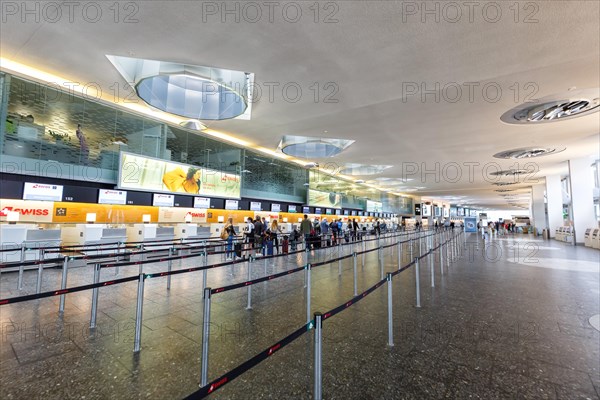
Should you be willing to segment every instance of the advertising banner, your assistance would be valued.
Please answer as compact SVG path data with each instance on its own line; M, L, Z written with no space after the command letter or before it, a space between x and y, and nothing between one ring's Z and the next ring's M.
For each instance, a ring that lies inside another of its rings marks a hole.
M464 231L468 233L476 233L477 231L477 219L472 217L466 217L464 220Z
M236 198L240 197L241 184L240 175L226 173L196 166L189 165L122 152L119 174L119 188L141 190L155 192L177 193Z
M309 206L323 207L328 208L340 208L342 199L340 194L335 193L325 192L309 189L308 192L308 202Z

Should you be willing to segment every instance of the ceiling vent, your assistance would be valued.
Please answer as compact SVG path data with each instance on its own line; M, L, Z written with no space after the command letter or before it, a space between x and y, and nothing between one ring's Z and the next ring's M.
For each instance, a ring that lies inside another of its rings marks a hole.
M593 88L591 89L569 91L545 97L539 100L522 104L508 111L501 116L501 121L511 124L545 123L585 116L600 110L600 88Z
M513 185L517 183L515 182L497 182L493 183L493 185L498 186L504 186Z
M504 151L499 153L494 154L494 158L509 159L525 159L543 156L561 152L565 150L565 148L539 147L533 147L531 148L522 148Z
M514 189L495 189L495 192L510 192L516 190Z

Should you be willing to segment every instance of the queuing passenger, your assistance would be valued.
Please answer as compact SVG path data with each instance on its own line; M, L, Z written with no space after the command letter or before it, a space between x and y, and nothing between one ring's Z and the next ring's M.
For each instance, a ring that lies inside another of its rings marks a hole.
M233 240L236 235L235 229L234 227L232 217L228 218L227 222L223 228L226 233L227 237L226 242L227 240L226 253L226 259L234 259L234 253L232 248L233 246Z
M254 245L254 225L253 221L251 217L248 217L246 226L244 229L244 233L246 241L249 245L250 249L252 249Z
M278 223L276 219L274 219L271 224L269 231L271 238L273 242L274 248L277 254L279 253L278 246L279 246L278 235L280 233L282 233L281 229L278 225Z
M304 214L304 218L301 223L300 226L300 233L304 236L305 244L306 248L308 248L309 238L312 227L311 223L308 219L308 215Z
M329 237L328 238L329 232L329 226L327 218L323 218L320 225L321 234L322 234L326 242L326 245L329 246L331 245L331 241Z
M260 218L260 217L257 216L255 221L254 224L254 246L256 251L256 255L257 257L260 253L263 245L263 238L262 236L264 232L264 227L263 223Z
M358 238L358 224L355 218L353 219L352 220L352 224L353 240L357 240Z

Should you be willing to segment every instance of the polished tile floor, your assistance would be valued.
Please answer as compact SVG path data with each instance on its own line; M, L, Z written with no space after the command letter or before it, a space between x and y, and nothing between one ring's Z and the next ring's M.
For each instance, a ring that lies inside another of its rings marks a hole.
M435 263L435 285L432 289L428 262L421 262L421 309L415 308L414 267L393 278L394 319L394 347L387 347L387 288L380 288L362 301L323 323L323 394L325 399L435 399L439 398L524 399L600 399L600 334L588 321L600 312L599 251L521 235L493 238L487 245L473 235L467 237L461 256L440 274L439 263ZM146 280L141 353L133 354L136 282L100 289L97 329L89 331L91 291L68 294L64 316L58 317L58 297L0 307L1 334L0 399L121 399L144 398L179 399L195 391L199 383L202 327L202 273L175 275L169 292L164 278ZM253 310L246 310L246 288L213 295L212 308L209 379L216 378L306 323L306 300L302 272L253 286ZM313 380L312 331L213 394L214 399L311 399ZM352 259L344 261L342 275L338 277L338 262L313 269L312 275L312 311L326 311L350 299L353 293ZM209 287L246 280L246 264L208 272ZM381 279L375 251L358 268L359 292ZM0 277L1 298L18 295L15 273L3 273ZM81 267L69 272L69 287L92 282L91 269ZM60 270L45 270L43 291L59 288ZM283 271L300 263L291 257L267 265L268 271ZM35 291L36 272L26 272L23 294ZM259 259L251 265L253 278L264 274L264 261ZM385 269L392 272L398 262L386 251ZM117 276L137 275L137 267L123 267ZM148 266L147 271L165 270L165 262ZM200 264L199 260L188 259L174 268ZM114 271L102 271L102 280L114 278ZM405 247L403 264L409 261L408 251Z

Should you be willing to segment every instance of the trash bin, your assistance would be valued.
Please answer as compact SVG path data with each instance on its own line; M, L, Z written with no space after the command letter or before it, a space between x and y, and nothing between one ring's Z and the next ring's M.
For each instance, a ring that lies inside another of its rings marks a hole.
M549 233L548 229L543 229L542 234L544 240L548 240L549 238Z

